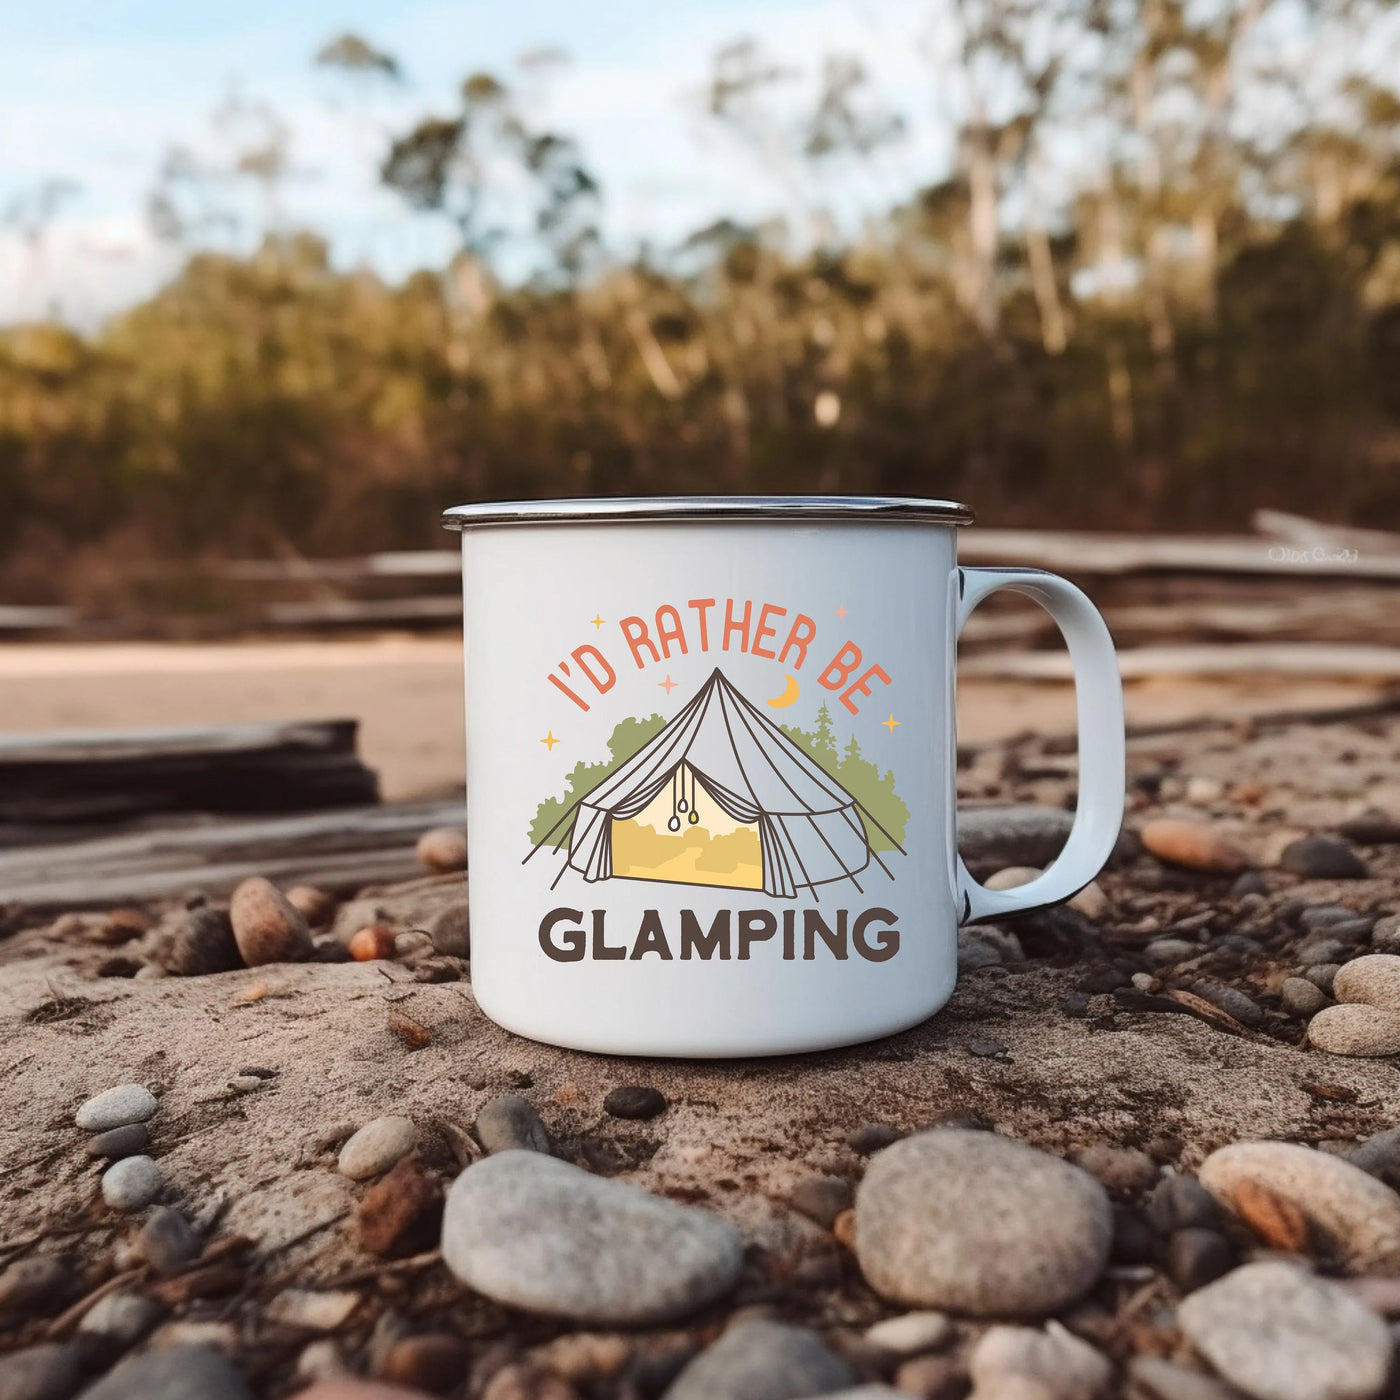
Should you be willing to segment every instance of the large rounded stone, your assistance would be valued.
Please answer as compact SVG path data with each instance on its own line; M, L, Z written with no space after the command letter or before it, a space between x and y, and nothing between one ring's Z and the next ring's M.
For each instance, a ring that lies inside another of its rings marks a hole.
M1250 866L1249 857L1213 826L1206 823L1170 818L1160 818L1148 822L1142 827L1140 835L1144 848L1163 862L1202 873L1236 874Z
M1370 1400L1384 1388L1390 1363L1391 1339L1385 1322L1341 1288L1292 1263L1276 1260L1247 1264L1186 1298L1178 1309L1178 1320L1187 1337L1225 1379L1256 1400Z
M124 1361L95 1385L82 1393L81 1400L251 1400L251 1393L237 1370L220 1352L203 1345L183 1345L141 1354Z
M1339 1002L1360 1003L1395 1012L1400 1012L1400 954L1376 953L1359 957L1343 966L1334 979L1333 994Z
M533 1106L524 1098L515 1094L505 1094L488 1101L479 1112L475 1124L478 1137L487 1153L492 1154L518 1149L550 1154L552 1146L547 1129Z
M349 1138L339 1153L338 1168L342 1174L354 1180L365 1180L387 1171L413 1148L417 1140L417 1130L413 1121L407 1117L390 1115L375 1119L363 1126Z
M445 873L466 869L468 852L465 832L459 828L442 827L429 830L420 836L416 845L416 854L421 864L430 871Z
M243 963L227 910L207 905L183 912L167 927L162 929L156 951L157 962L170 973L181 976L207 975L239 969Z
M1400 1054L1400 1013L1360 1003L1341 1003L1321 1009L1308 1023L1308 1040L1317 1049L1326 1053L1356 1057L1377 1058Z
M250 967L280 962L307 960L314 951L310 930L304 918L272 883L261 877L248 877L235 889L230 904L229 915L239 951L245 964Z
M12 1352L0 1359L0 1400L67 1400L76 1393L81 1383L84 1367L84 1358L80 1347L72 1343L47 1343Z
M743 1258L743 1239L732 1225L704 1209L678 1205L622 1182L598 1178L574 1166L538 1152L512 1149L486 1158L465 1170L450 1187L441 1238L444 1260L458 1279L495 1301L534 1312L606 1324L648 1323L689 1314L727 1291L738 1280Z
M135 1155L118 1160L103 1173L100 1184L102 1196L107 1205L116 1210L129 1211L139 1210L152 1203L163 1189L163 1181L159 1167L149 1156Z
M1092 1286L1106 1264L1112 1236L1112 1210L1103 1186L1080 1168L1018 1142L987 1132L939 1129L900 1140L874 1157L856 1195L856 1252L866 1280L882 1295L905 1304L947 1308L979 1316L1037 1316L1051 1313L1078 1298Z
M100 1132L149 1120L158 1110L158 1100L146 1087L134 1084L117 1085L89 1099L80 1106L75 1116L75 1123L81 1129L91 1132Z
M1199 1179L1220 1203L1247 1218L1271 1199L1283 1201L1283 1211L1297 1210L1306 1222L1311 1252L1359 1272L1400 1267L1400 1196L1365 1171L1336 1156L1291 1143L1266 1141L1231 1144L1212 1153L1199 1168Z
M665 1400L788 1400L837 1392L854 1384L848 1365L829 1350L817 1334L808 1329L764 1320L738 1322L686 1366L665 1393Z

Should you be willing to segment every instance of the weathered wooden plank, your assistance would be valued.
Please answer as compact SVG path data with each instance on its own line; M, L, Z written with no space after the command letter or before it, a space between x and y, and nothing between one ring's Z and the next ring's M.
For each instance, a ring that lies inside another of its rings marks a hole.
M1258 509L1252 513L1251 522L1257 532L1302 548L1341 549L1354 549L1363 554L1400 556L1400 533L1361 527L1333 525L1290 513L1269 509Z
M1324 576L1400 580L1400 537L1385 532L1324 525L1280 512L1261 512L1257 517L1260 535L1156 535L1120 532L999 529L975 527L959 532L959 555L964 563L1018 563L1084 575L1106 575L1158 571L1271 576ZM316 581L349 584L379 578L456 577L461 558L455 549L393 552L337 559L233 561L222 568L228 578L250 582ZM1278 550L1281 543L1308 549L1319 546L1319 558L1298 559ZM1357 549L1359 559L1328 559L1328 552Z
M250 874L262 874L281 883L307 882L341 891L422 874L413 849L419 834L435 826L465 824L465 804L458 801L361 807L299 816L232 821L193 821L178 827L136 831L60 844L0 850L0 902L15 902L37 911L87 908L176 897L194 889L222 895Z
M242 582L282 583L304 581L351 583L379 578L448 577L460 574L461 558L459 550L390 551L355 557L311 559L230 561L220 567L220 572L229 579Z
M458 621L462 617L463 603L460 595L368 600L344 599L322 599L303 602L270 603L264 611L264 619L271 625L280 627L389 626Z
M0 631L24 632L58 630L69 628L77 622L79 613L71 607L54 606L0 605Z
M355 749L358 720L339 719L290 723L0 736L0 823L69 822L173 811L225 812L300 811L373 802L378 798L377 777L358 760Z
M1400 647L1291 642L1286 644L1241 642L1228 644L1154 645L1119 650L1120 671L1125 679L1178 675L1263 674L1366 678L1380 680L1400 680ZM1063 681L1073 678L1068 654L1058 651L1039 652L989 652L965 657L959 664L960 674L982 678Z
M1295 558L1275 541L1249 536L1153 536L1103 533L971 528L959 533L959 559L966 564L1019 564L1079 576L1117 575L1144 572L1191 572L1227 575L1280 575L1297 578L1334 577L1400 580L1400 555L1361 555L1355 559L1333 557L1333 551L1322 550L1319 557Z

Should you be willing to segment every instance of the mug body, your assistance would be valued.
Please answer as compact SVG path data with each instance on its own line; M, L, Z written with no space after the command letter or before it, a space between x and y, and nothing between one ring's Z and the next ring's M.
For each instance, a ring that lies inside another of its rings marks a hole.
M484 1012L514 1033L567 1047L622 1054L699 1057L781 1054L850 1044L902 1030L934 1013L952 993L956 972L954 660L959 506L927 502L924 513L882 510L783 514L755 498L743 512L710 514L671 503L558 503L560 519L547 506L461 507L466 641L469 858L474 992Z

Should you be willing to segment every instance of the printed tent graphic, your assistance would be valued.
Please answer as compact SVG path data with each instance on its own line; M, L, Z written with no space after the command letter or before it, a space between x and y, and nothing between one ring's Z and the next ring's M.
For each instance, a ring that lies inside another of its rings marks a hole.
M765 894L793 898L799 889L847 879L852 880L874 860L889 874L868 840L862 814L882 831L861 804L753 705L716 669L689 703L641 749L582 798L556 828L570 832L566 869L573 868L590 883L613 877L611 824L640 814L685 765L716 804L734 821L758 826ZM554 838L552 832L531 854ZM563 824L573 814L572 830Z

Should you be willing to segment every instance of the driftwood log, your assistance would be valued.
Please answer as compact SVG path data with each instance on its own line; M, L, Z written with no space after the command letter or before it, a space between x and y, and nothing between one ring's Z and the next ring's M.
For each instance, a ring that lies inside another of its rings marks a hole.
M338 720L61 734L0 736L0 826L106 821L160 812L190 811L229 813L306 811L378 801L378 777L362 764L356 753L357 720Z

